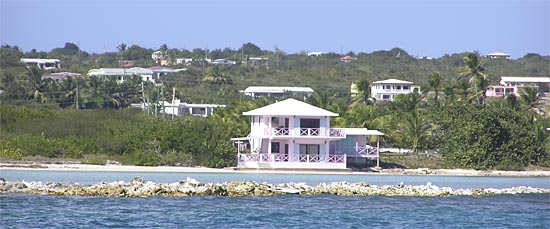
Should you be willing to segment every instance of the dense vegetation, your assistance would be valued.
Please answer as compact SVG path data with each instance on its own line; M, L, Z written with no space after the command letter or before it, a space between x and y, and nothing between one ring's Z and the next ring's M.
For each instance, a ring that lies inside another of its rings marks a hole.
M413 58L402 49L354 54L358 59L350 63L341 62L338 54L330 53L315 58L302 54L285 54L282 50L265 51L248 42L239 50L226 49L209 51L209 57L244 60L248 57L270 57L269 70L263 65L242 64L230 67L204 66L199 62L184 67L189 70L164 78L163 86L146 84L142 95L140 79L135 78L122 84L90 78L61 81L44 80L40 77L47 73L33 68L27 68L18 61L23 57L60 58L67 71L86 73L89 68L118 66L118 59L133 60L145 67L155 65L150 56L153 51L134 45L129 48L121 45L119 53L89 54L80 50L69 42L63 47L47 53L33 51L24 53L16 47L5 46L1 48L0 77L1 103L0 112L0 156L15 158L36 155L51 157L82 158L90 163L104 163L106 159L114 159L126 164L150 165L167 164L189 164L220 167L233 165L235 151L228 138L248 135L250 121L241 116L242 112L274 102L265 98L252 101L237 92L250 85L293 86L311 86L316 92L306 102L341 114L332 123L337 126L378 129L385 133L382 145L411 149L415 151L435 150L444 160L445 167L519 169L527 165L550 166L549 117L540 92L549 90L543 86L537 91L527 87L520 98L510 97L504 99L491 100L484 97L485 87L502 75L550 75L550 58L532 54L513 60L488 60L475 53L454 54L431 60ZM152 116L126 108L131 102L169 100L171 96L161 92L167 88L176 88L177 96L187 102L211 102L228 104L229 108L219 110L212 118ZM395 101L385 105L378 105L370 98L369 81L392 78L414 81L423 85L422 92L399 96ZM162 46L169 59L182 57L203 58L205 50L177 50ZM351 99L349 89L351 82L357 82L360 95Z

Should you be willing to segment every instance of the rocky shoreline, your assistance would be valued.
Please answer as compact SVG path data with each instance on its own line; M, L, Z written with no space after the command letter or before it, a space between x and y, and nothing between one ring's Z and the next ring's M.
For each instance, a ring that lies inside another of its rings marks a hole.
M509 194L546 193L550 193L550 189L527 187L523 186L499 189L490 188L472 189L455 189L448 187L438 187L428 182L426 185L406 185L402 183L394 185L373 185L363 182L354 183L342 182L321 183L315 186L310 186L303 183L287 183L277 184L259 183L251 181L236 181L220 183L202 183L192 178L172 183L156 183L137 177L128 182L123 181L90 185L83 185L75 183L66 184L62 183L25 182L25 181L18 182L6 181L0 177L0 194L24 193L29 194L65 196L92 196L115 197L141 197L162 196L171 197L194 196L269 196L287 194L316 195L325 194L344 196L437 196L441 197L471 195L471 196Z

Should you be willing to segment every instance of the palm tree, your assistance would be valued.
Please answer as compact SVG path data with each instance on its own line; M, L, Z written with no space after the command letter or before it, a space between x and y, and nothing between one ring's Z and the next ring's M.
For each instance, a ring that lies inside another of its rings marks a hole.
M329 110L334 102L334 97L329 95L327 91L319 91L321 92L315 91L308 99L310 104L318 107L324 109Z
M403 144L408 146L414 153L422 142L423 143L426 138L431 135L430 126L422 117L419 110L415 110L415 111L404 114L401 118L397 124L397 127L392 135L392 137L399 142Z
M478 93L478 87L480 84L480 82L486 82L487 78L486 74L483 73L484 69L483 65L483 61L480 56L478 52L470 53L463 59L465 66L459 68L459 75L458 80L465 78L469 78L469 83L474 86L474 95L478 103L481 104L483 101L479 99L480 94L485 95L485 88L483 88L482 93ZM486 83L481 84L485 85Z
M214 84L222 85L227 84L232 84L232 79L225 74L218 65L213 65L215 66L210 67L207 72L204 78L203 77L203 81L208 82Z
M362 104L373 105L375 104L375 99L370 96L371 94L370 82L367 80L360 80L356 82L355 81L356 88L357 86L358 95L352 98L349 107L354 107Z
M439 93L441 90L441 76L439 72L432 72L428 77L428 90L425 91L427 92L432 91L435 93L434 97L434 101L437 106L438 102Z
M535 88L531 87L523 87L522 93L520 95L521 99L520 101L523 106L528 110L532 111L536 113L544 113L544 111L539 107L543 104L540 101L541 96L540 95Z
M122 67L123 66L123 62L124 58L123 55L127 48L127 45L125 43L121 43L121 44L117 46L118 51L119 49L120 55L120 59L121 57L119 67Z
M27 76L26 85L27 89L27 99L31 100L36 100L37 102L44 103L48 101L49 99L47 96L48 87L49 83L48 80L42 80L42 71L36 67L32 67L27 70L29 70L31 74Z

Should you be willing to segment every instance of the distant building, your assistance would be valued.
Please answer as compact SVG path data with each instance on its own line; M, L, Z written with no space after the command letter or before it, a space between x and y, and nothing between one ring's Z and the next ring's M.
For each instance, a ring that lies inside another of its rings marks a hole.
M68 78L84 78L84 76L78 73L64 72L59 72L57 73L51 73L43 76L42 79L43 80L51 79L54 80L58 81L61 80L65 80Z
M193 61L193 59L191 58L176 58L176 64L178 65L182 64L185 65L190 65Z
M165 59L165 56L163 52L159 50L157 51L156 51L151 54L151 58L156 61Z
M315 91L309 87L280 87L260 86L251 86L242 91L244 94L255 98L263 96L278 98L282 97L286 94L296 95L300 95L304 96L304 99L310 96Z
M236 65L236 61L234 61L223 59L217 59L210 62L215 65L224 65L231 66Z
M265 57L252 57L248 59L247 62L248 65L254 67L265 66L266 69L269 69L269 58Z
M159 66L155 66L149 68L153 73L153 80L155 81L159 79L161 79L162 76L169 75L178 72L182 71L186 71L188 69L172 69L167 67Z
M104 79L113 78L119 83L123 83L128 77L135 76L140 76L143 81L150 81L154 83L153 75L153 71L149 69L138 67L132 68L106 68L92 69L88 71L87 75L91 77L100 77Z
M419 90L419 86L415 86L413 82L406 81L394 79L387 79L389 80L376 81L371 84L371 93L372 97L376 99L377 102L382 102L393 101L396 95L401 94L408 94L413 92L415 88Z
M178 98L172 102L163 101L159 103L160 107L160 112L164 112L164 114L169 115L181 116L184 115L190 115L204 117L212 116L217 108L223 108L227 105L211 104L194 104L182 103ZM136 103L138 104L131 104L131 108L139 108L145 110L152 104Z
M46 59L28 58L22 58L20 61L24 63L27 67L37 66L39 69L48 70L60 69L61 67L61 61L58 59Z
M348 54L347 56L341 57L340 60L346 63L356 60L357 60L357 58L349 56Z
M323 52L307 52L306 55L309 56L315 56L317 57L327 53Z
M510 59L510 55L505 53L499 52L495 52L487 54L486 53L486 57L492 59Z
M487 88L486 93L486 97L494 98L497 97L504 97L511 94L517 97L520 95L520 90L524 87L533 87L538 89L540 84L546 84L546 88L550 88L550 77L531 77L527 76L523 77L517 76L502 76L499 85L492 85Z

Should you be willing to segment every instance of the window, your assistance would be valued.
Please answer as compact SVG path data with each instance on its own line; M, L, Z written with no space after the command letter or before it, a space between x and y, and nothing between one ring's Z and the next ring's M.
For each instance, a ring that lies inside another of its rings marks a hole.
M300 122L300 127L303 128L320 128L320 119L301 119Z
M318 155L319 153L319 145L309 144L300 144L300 154L306 154L310 155L314 154Z
M390 95L383 95L383 98L381 99L385 100L389 100L390 99Z
M399 85L397 86L396 87L397 90L401 90L401 86Z
M271 153L280 153L280 143L278 142L272 142L271 145Z
M403 86L403 90L409 90L411 88L408 86Z
M277 117L272 117L271 120L271 126L275 128L278 127L279 127L279 118Z

